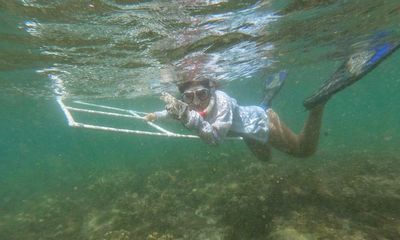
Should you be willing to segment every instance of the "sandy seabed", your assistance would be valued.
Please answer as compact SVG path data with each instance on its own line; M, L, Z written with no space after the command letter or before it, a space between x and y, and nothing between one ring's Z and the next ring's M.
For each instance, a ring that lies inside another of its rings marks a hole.
M400 158L391 156L377 156L364 152L331 157L318 156L310 160L300 160L282 157L268 162L260 162L252 158L222 152L219 159L189 159L165 166L151 166L145 171L135 171L135 169L116 169L90 174L79 184L67 189L60 189L20 201L19 207L3 209L0 218L0 239L51 239L120 240L137 239L154 240L191 239L198 240L239 239L304 240L325 239L329 240L400 239ZM7 207L15 204L12 199L3 198L3 205Z

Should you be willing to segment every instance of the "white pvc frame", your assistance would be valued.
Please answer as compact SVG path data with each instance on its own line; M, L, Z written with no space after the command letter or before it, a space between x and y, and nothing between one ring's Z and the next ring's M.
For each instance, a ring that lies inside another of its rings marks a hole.
M62 97L58 97L57 101L63 111L69 126L77 128L83 128L99 130L117 132L133 134L138 135L146 135L167 137L184 138L199 138L199 136L187 134L180 134L169 131L152 122L145 121L147 124L157 130L157 132L137 130L118 128L96 125L88 124L75 121L73 117L72 112L87 112L85 113L104 115L116 117L128 118L142 120L146 119L140 115L144 115L148 113L119 108L96 104L79 101L74 101L74 103L84 106L89 106L104 109L105 111L101 111L82 108L71 107L64 104ZM110 110L121 112L121 113L110 112L106 111L106 110ZM227 138L230 139L241 139L243 138L237 137Z

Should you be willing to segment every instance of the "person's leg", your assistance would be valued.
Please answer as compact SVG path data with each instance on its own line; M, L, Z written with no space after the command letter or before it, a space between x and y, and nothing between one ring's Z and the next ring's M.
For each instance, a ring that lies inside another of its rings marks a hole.
M320 129L321 127L323 113L324 107L324 103L311 109L308 117L300 134L296 134L290 129L280 120L278 115L271 109L267 110L267 112L270 122L270 130L269 143L275 148L279 150L287 153L294 156L299 157L306 157L312 155L316 150L318 145Z
M243 138L244 141L250 150L257 158L258 159L262 161L266 161L270 160L271 156L271 149L268 143L263 143L259 141L252 139L247 138Z

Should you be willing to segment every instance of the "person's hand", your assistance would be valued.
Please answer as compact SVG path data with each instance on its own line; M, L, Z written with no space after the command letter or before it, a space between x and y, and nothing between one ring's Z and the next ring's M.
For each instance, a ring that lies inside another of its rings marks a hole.
M163 92L161 96L161 98L166 104L165 108L170 116L178 120L185 120L188 110L188 104L184 103L184 102L177 99L168 93L164 92Z
M144 117L145 121L149 121L152 122L156 120L156 114L154 113L149 113Z

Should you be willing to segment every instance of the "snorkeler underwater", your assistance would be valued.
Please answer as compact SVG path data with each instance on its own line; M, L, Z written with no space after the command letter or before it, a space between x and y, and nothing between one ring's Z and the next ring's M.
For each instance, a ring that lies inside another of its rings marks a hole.
M134 1L98 0L94 1L0 0L0 102L0 165L0 239L94 239L117 240L139 239L152 240L301 240L312 239L385 240L400 239L400 151L399 96L400 32L400 4L396 1L277 1L206 1L202 0Z

